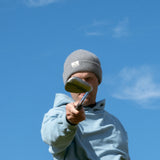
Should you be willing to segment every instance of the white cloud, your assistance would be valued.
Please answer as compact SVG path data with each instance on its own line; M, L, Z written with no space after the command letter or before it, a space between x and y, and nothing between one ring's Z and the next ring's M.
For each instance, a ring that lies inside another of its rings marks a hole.
M129 35L129 27L128 29L129 22L128 18L125 18L119 22L116 27L113 28L113 37L117 38L121 37L125 37Z
M85 33L85 35L90 36L102 36L106 35L107 30L107 26L109 25L107 21L105 20L94 20L91 24L80 27L82 28L79 29Z
M94 20L91 24L81 27L81 30L86 34L84 35L91 36L109 36L114 38L118 38L125 37L129 35L129 19L127 18L123 18L125 19L122 19L119 23L111 21L110 22L106 20Z
M33 7L39 7L51 4L52 3L54 3L59 1L61 0L25 0L25 2L28 6Z
M130 100L134 101L140 105L145 108L160 108L160 82L157 82L156 79L155 75L152 69L146 66L142 66L144 67L134 68L127 68L122 69L116 78L112 79L112 87L114 87L114 91L112 88L112 96L115 98L125 100Z
M102 32L96 31L86 31L86 35L91 36L102 36L104 34Z

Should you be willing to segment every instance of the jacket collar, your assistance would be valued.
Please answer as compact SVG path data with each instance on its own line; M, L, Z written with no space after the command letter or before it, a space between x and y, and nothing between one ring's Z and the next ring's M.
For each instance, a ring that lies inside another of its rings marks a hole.
M105 99L97 102L96 103L94 107L87 106L84 106L84 109L87 110L95 110L93 111L99 110L103 110L105 106Z
M61 93L57 93L55 96L55 98L54 105L52 106L57 107L68 104L69 103L74 102L74 100L70 97L66 95ZM103 110L105 106L105 100L106 99L102 100L96 103L94 107L84 106L84 109L87 110Z

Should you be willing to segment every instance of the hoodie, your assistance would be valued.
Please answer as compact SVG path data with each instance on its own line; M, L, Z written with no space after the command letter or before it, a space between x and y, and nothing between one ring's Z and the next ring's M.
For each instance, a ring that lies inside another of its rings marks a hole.
M105 100L96 103L95 107L90 107L84 106L85 113L86 115L86 119L77 125L72 125L66 121L66 115L66 109L65 111L66 104L73 102L73 99L63 94L56 94L54 103L53 108L48 111L44 116L42 124L41 132L42 140L49 145L49 151L53 156L54 160L130 160L128 152L128 141L127 134L124 128L118 119L106 111L104 110L105 106Z

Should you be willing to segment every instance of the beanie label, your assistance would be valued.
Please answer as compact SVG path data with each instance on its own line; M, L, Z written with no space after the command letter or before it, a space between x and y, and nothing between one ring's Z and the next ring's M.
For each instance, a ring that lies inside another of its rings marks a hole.
M76 61L71 63L72 68L75 68L79 66L80 65L79 62L80 61Z

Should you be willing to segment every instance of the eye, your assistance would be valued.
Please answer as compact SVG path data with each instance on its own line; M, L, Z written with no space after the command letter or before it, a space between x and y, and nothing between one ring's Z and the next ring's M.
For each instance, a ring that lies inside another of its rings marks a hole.
M91 77L87 77L86 79L85 77L85 81L91 81L92 78Z

